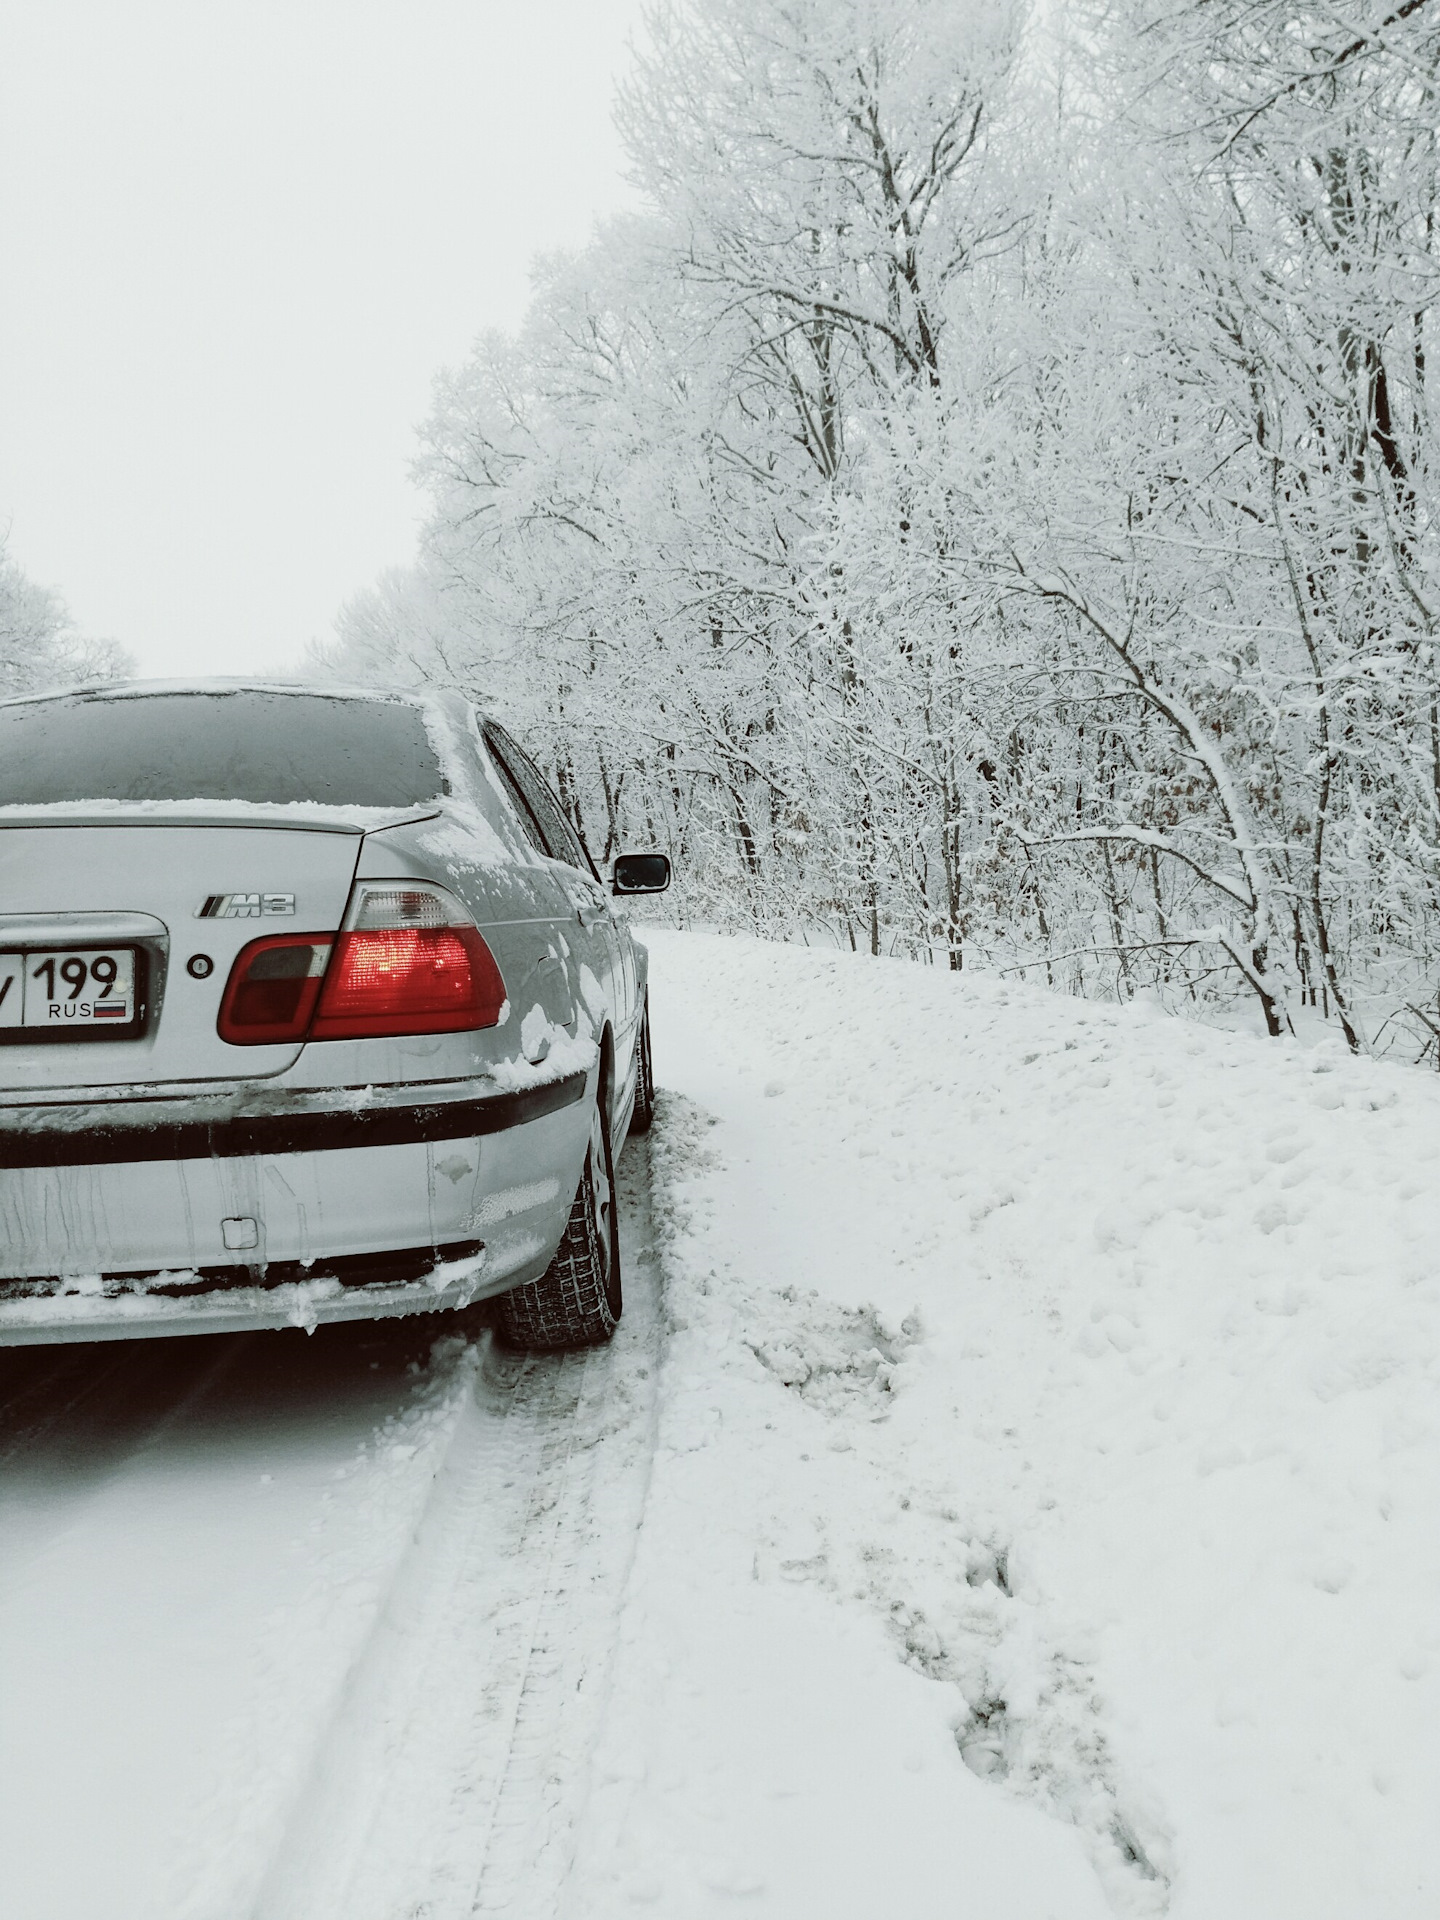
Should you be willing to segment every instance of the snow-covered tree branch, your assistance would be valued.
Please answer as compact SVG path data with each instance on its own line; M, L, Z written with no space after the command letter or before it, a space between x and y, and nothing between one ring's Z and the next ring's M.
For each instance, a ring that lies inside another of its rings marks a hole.
M1427 6L1124 3L1069 11L1062 30L1011 6L972 10L936 0L679 0L658 9L619 110L644 206L578 256L542 263L527 324L442 379L416 471L432 505L419 563L346 610L332 663L340 670L445 680L505 710L550 756L560 791L597 847L659 838L678 856L687 911L941 962L1032 965L1081 992L1251 996L1276 1034L1302 1016L1334 1019L1354 1047L1404 1031L1433 1052L1440 965L1440 731L1434 365L1439 17Z

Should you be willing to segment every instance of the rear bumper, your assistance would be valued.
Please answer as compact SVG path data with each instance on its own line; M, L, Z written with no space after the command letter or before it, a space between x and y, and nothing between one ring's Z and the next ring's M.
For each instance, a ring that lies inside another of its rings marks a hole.
M219 1285L178 1295L141 1288L117 1293L71 1291L42 1298L0 1300L0 1346L86 1342L155 1336L294 1328L309 1332L326 1323L438 1312L463 1307L502 1288L486 1272L485 1249L455 1259L438 1261L422 1279L349 1285L317 1264L316 1277L269 1284ZM516 1284L527 1275L505 1278L505 1286Z
M51 1107L0 1109L0 1343L295 1325L460 1306L542 1273L564 1230L588 1138L590 1074L577 1074L512 1090L474 1081L351 1090L349 1105L321 1104L314 1093L268 1095L259 1109L216 1111L216 1102L131 1102L113 1113ZM407 1270L401 1279L368 1280L345 1270L378 1257Z
M0 1108L0 1169L110 1165L197 1159L228 1159L425 1143L494 1134L553 1113L584 1098L587 1075L578 1073L509 1091L478 1081L443 1082L418 1101L414 1087L357 1087L322 1092L278 1090L262 1100L251 1094L242 1109L224 1095L189 1099L142 1099L76 1107L56 1103Z

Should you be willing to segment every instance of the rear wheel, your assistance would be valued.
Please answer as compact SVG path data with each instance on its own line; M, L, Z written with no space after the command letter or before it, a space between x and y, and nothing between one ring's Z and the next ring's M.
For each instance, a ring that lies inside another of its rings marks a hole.
M637 1044L636 1089L629 1132L636 1135L643 1135L649 1132L655 1115L655 1096L651 1047L650 1024L647 1001L643 1015Z
M505 1345L533 1351L558 1350L601 1344L612 1336L622 1310L620 1256L611 1149L602 1089L593 1113L584 1166L563 1239L543 1277L502 1295L497 1302L498 1329Z

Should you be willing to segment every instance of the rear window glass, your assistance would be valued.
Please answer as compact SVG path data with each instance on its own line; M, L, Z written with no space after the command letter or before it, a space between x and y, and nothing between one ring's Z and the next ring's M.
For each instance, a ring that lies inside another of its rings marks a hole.
M277 804L304 802L349 806L405 806L435 798L445 790L441 770L418 708L401 703L250 691L216 694L182 693L103 698L62 698L0 709L0 805L97 800L228 800Z

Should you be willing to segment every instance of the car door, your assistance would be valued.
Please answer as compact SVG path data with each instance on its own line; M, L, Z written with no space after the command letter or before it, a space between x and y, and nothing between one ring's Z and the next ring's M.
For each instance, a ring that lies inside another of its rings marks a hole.
M598 878L578 835L536 765L505 730L492 720L482 723L485 742L498 767L521 796L575 908L588 963L601 987L611 1015L616 1047L615 1073L617 1089L629 1085L636 1016L633 967L625 967L625 937L615 920L608 893Z

